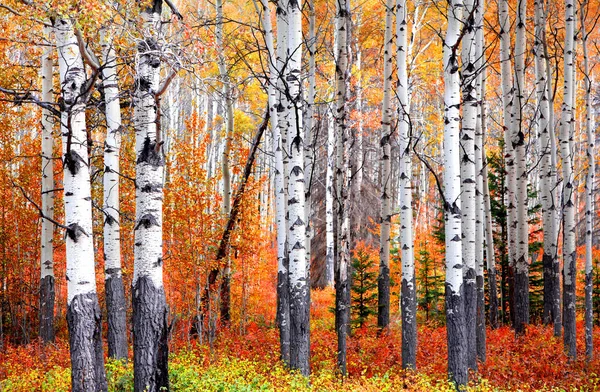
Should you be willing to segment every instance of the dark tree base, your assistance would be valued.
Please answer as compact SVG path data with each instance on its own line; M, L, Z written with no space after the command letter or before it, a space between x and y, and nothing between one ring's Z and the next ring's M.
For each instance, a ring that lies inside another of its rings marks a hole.
M48 275L41 279L40 284L40 337L44 343L54 342L55 338L54 321L55 284L53 276Z
M415 277L413 274L412 288L410 288L408 282L403 279L401 289L401 302L402 324L402 367L405 369L416 369L417 328L416 319L417 308L416 303Z
M564 302L563 305L563 320L564 334L563 338L565 351L570 360L574 361L577 357L576 340L576 319L575 284L569 285L564 284L563 297Z
M123 282L121 274L113 274L117 276L113 276L105 280L106 301L107 309L108 332L107 336L108 342L108 356L117 359L127 359L128 355L127 333L126 322L126 305Z
M310 308L309 299L309 287L308 282L304 282L296 287L291 287L290 298L290 367L299 370L302 375L307 376L310 374L310 316L309 312Z
M466 331L465 327L463 287L457 296L453 294L448 284L446 284L445 291L447 330L448 354L448 374L451 381L458 388L468 385L468 370L466 354L467 350Z
M281 359L286 365L290 365L290 324L289 291L288 276L280 271L278 274L277 299L277 322L280 334L280 349Z
M485 297L484 280L483 276L477 276L476 280L477 286L477 359L482 362L486 362L486 330L485 307Z
M69 305L67 311L71 362L72 392L107 391L102 344L101 321L101 313L96 293L89 293L75 296Z
M477 341L476 334L477 312L477 292L475 271L473 268L469 268L464 276L464 283L465 317L465 330L467 342L467 349L466 356L467 364L470 369L477 370Z
M585 274L585 332L586 354L587 361L591 361L593 358L593 290L593 281L592 272Z
M350 300L349 302L350 290L348 280L341 282L339 280L339 271L336 271L336 281L335 285L336 293L336 315L335 319L336 323L337 341L337 347L338 351L337 362L338 371L345 377L347 374L347 339L350 323Z
M389 324L390 304L390 278L389 267L381 264L379 269L378 286L378 327L381 329L387 328Z
M553 286L554 282L553 275L553 258L551 254L544 253L542 258L543 270L543 295L544 300L543 307L543 323L546 325L553 323L554 319L553 315L554 311L554 305L553 307L554 297L554 290Z
M526 332L526 327L529 322L529 278L528 273L524 271L515 273L515 289L514 293L515 297L515 313L514 326L516 335L524 335Z
M149 277L139 277L133 288L133 325L134 347L134 392L156 392L169 390L168 367L168 344L167 309L164 288L156 288Z
M497 287L496 272L495 268L493 269L488 269L488 274L489 296L489 311L490 325L492 329L498 328L498 304Z

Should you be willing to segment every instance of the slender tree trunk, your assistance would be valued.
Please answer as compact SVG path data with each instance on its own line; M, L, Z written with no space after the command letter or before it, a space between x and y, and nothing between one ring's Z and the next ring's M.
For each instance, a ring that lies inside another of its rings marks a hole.
M515 59L515 86L514 123L513 136L511 142L513 146L516 171L516 196L515 194L517 212L515 245L516 247L514 295L515 311L515 333L518 335L526 333L526 326L529 322L529 244L527 181L527 147L525 139L526 126L522 116L526 101L524 79L525 71L526 39L525 35L527 0L519 0L518 4L516 24Z
M516 253L516 208L515 203L516 181L516 176L514 162L514 153L512 145L512 137L514 125L513 112L513 90L511 66L510 37L510 21L508 0L500 0L498 4L499 19L500 25L500 53L503 117L504 139L504 153L506 177L505 184L505 203L507 211L508 265L507 277L508 289L508 298L511 320L514 318L514 304L512 296L513 288L513 275Z
M486 334L484 272L484 222L485 216L484 212L483 187L483 128L482 124L484 112L482 107L485 100L485 89L484 85L485 69L483 20L484 10L484 0L479 0L476 4L477 9L474 15L476 57L475 61L477 72L475 89L476 101L476 119L474 151L476 183L475 204L475 263L477 299L476 336L476 343L477 359L486 362Z
M382 119L381 139L380 144L381 149L382 173L381 184L382 188L381 199L380 238L380 261L378 283L378 327L382 329L387 328L389 324L390 302L390 266L389 262L390 252L391 206L392 187L391 182L391 167L390 163L391 151L391 124L392 118L391 97L393 37L392 33L394 8L395 4L393 0L387 0L384 39L384 57Z
M55 338L54 319L55 285L53 250L54 225L50 220L42 218L41 241L41 265L40 294L40 337L44 343L53 342ZM41 156L42 166L42 182L41 186L42 198L42 213L53 220L54 203L53 146L53 135L54 121L53 114L47 109L42 109L42 152ZM53 102L53 66L52 57L53 47L48 45L42 55L41 75L42 79L42 102ZM51 42L53 31L52 27L44 27L44 34L47 40Z
M400 208L401 212L400 243L402 255L401 311L402 317L402 368L416 368L417 328L416 319L417 309L413 233L412 185L411 136L409 113L409 91L407 69L407 41L406 0L398 0L397 5L396 18L397 60L399 112L398 120L399 134L400 168Z
M574 0L565 0L565 28L564 61L564 88L561 121L560 143L561 149L563 180L562 198L563 222L563 310L564 344L565 350L571 360L575 360L577 355L576 348L576 301L575 292L576 277L575 206L573 200L573 182L574 178L573 167L573 159L571 147L571 124L574 120L572 107L574 91L573 69L574 65L574 45L575 25Z
M482 100L481 111L481 123L482 145L481 154L482 156L483 172L482 176L485 220L485 235L486 253L485 255L487 263L489 298L489 313L490 325L492 329L498 328L498 304L497 281L497 275L495 259L492 219L490 197L488 179L488 163L485 149L486 141L487 119L486 115L485 94L486 73L484 68L483 72L484 74L481 89L481 96Z
M277 228L278 287L277 292L278 305L277 312L277 318L280 334L280 353L283 361L288 365L290 360L289 351L290 347L289 324L289 302L288 273L286 259L286 234L287 230L286 219L286 189L284 180L283 147L279 112L283 105L280 100L283 94L278 89L280 78L281 66L283 59L278 57L285 52L286 45L282 42L278 42L278 52L276 53L274 47L273 29L271 23L271 10L267 0L261 0L262 6L262 21L265 32L265 39L269 56L269 84L268 89L271 132L273 136L273 148L275 159L275 201ZM281 27L280 17L278 8L278 23Z
M476 44L475 17L476 6L474 0L465 0L465 31L462 44L462 79L463 113L460 136L461 142L460 156L461 184L460 200L462 215L461 223L462 233L462 249L465 313L465 321L467 345L467 361L469 368L477 370L476 333L477 311L477 292L475 264L476 218L476 178L475 155L475 132L478 110L478 104L476 86L477 72L476 63L477 59Z
M336 305L336 324L338 343L338 354L337 363L339 372L345 376L347 372L347 339L350 323L350 285L349 208L348 197L350 176L348 172L349 168L349 155L350 141L346 122L347 112L346 102L348 96L347 89L349 75L348 71L348 30L350 26L350 13L348 0L339 0L337 4L335 21L336 47L335 45L336 61L336 109L335 113L337 166L336 178L338 191L338 213L337 240L338 244L335 271Z
M127 359L128 353L126 318L126 305L123 281L121 269L119 201L119 183L120 177L119 156L122 132L119 93L116 70L117 62L112 40L106 37L106 32L101 30L104 62L103 73L103 82L105 101L105 110L107 126L107 133L104 146L104 160L105 168L103 181L104 195L104 249L105 271L105 288L108 324L108 357L119 359Z
M327 115L328 122L327 129L327 157L326 180L326 266L327 282L329 286L334 286L335 245L334 228L334 183L335 151L335 128L334 115L328 110Z
M460 150L459 129L461 100L458 55L458 47L462 28L463 0L450 0L448 11L448 25L443 50L444 80L445 84L444 95L444 179L445 250L446 256L446 270L445 289L448 356L448 373L451 380L457 387L466 385L468 381L467 347L465 321L465 307L463 277L462 269L463 261L462 255L460 191Z
M553 193L555 179L552 174L550 129L552 125L549 121L550 117L550 107L548 98L548 83L546 65L545 42L545 28L546 24L543 0L536 0L534 4L535 29L534 57L536 73L536 91L538 111L537 120L540 157L540 184L543 226L543 257L544 299L543 320L546 325L554 321L553 314L554 290L553 269L554 259L557 255L556 210Z
M218 53L218 66L221 79L223 84L222 88L225 106L225 130L226 134L222 157L223 203L223 212L225 216L229 216L231 209L231 184L230 161L230 154L234 121L233 99L231 95L231 84L225 60L224 52L223 33L223 0L216 0L216 41ZM223 271L220 292L221 297L220 308L220 321L223 326L228 326L230 322L230 291L231 269L231 260L228 254L226 266Z
M85 115L86 94L81 94L87 88L87 83L83 60L74 32L73 22L66 18L58 18L55 24L56 45L58 49L60 79L63 103L61 130L63 137L64 169L64 190L66 237L66 252L67 264L66 268L68 301L67 318L69 333L71 364L72 390L76 392L82 391L107 391L107 385L105 377L101 327L101 313L97 296L94 263L94 251L93 247L91 191Z
M586 117L585 125L587 138L587 147L588 169L586 177L585 190L586 195L585 204L586 229L585 240L586 253L585 272L585 336L586 358L588 362L593 361L593 275L592 257L593 243L594 215L594 194L595 188L594 184L595 172L595 154L594 115L592 103L592 86L589 65L589 58L587 45L588 39L588 35L586 31L585 18L588 8L587 0L585 0L580 10L581 16L581 28L583 59L583 67L585 91Z
M161 60L158 52L161 50L158 39L161 8L161 1L157 0L152 7L140 10L143 23L143 38L137 44L138 51L136 69L136 88L133 98L134 111L133 120L136 137L136 221L134 231L136 245L134 255L134 270L132 286L133 304L134 372L134 391L139 392L146 391L157 392L163 388L169 388L168 374L167 309L163 280L162 226L163 222L162 214L164 171L165 162L159 126L157 97L154 92L159 91L160 68Z
M290 100L288 104L290 120L288 130L289 137L288 142L290 157L288 170L289 174L288 193L288 211L290 224L288 233L290 302L290 365L293 369L297 369L306 377L310 371L309 362L310 358L310 327L309 320L310 298L305 244L306 240L306 225L304 221L305 187L304 158L303 154L304 132L302 120L301 64L302 60L302 23L301 4L299 0L289 0L287 5L288 27L288 44L287 48L288 66L285 79L288 83Z

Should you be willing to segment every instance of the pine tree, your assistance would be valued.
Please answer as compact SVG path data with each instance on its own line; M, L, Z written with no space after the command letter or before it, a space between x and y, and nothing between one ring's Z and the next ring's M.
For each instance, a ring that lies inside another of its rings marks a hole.
M360 247L357 251L352 263L353 271L352 288L351 286L352 296L352 324L361 329L367 322L370 317L377 314L377 272L375 266L375 261Z

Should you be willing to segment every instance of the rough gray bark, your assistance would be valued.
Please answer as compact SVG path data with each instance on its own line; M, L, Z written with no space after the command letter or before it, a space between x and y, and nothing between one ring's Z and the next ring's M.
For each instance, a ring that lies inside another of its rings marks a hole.
M107 391L107 383L104 370L104 358L102 346L101 313L96 293L76 295L71 301L67 310L67 321L69 332L69 344L71 356L71 368L72 388L73 392ZM93 369L92 373L88 372Z
M106 304L108 310L107 315L108 331L107 335L108 349L108 353L109 357L119 359L127 359L128 355L128 349L126 319L126 302L124 292L123 279L120 273L105 279ZM112 275L112 271L106 270L107 274Z
M55 281L54 276L47 275L41 279L40 284L40 336L44 342L53 342L55 337L54 324L54 314L55 292Z
M134 369L134 392L157 392L169 389L168 368L168 349L167 340L168 336L167 317L167 310L164 287L157 288L149 277L143 276L138 278L132 289L133 299Z
M416 310L417 308L415 291L416 285L415 275L413 275L412 282L408 282L404 279L402 280L401 295L401 308L404 310L414 311L415 313L411 318L410 323L405 322L406 317L403 312L402 345L402 367L412 369L416 368L417 330L416 316Z
M464 294L458 295L454 294L451 288L446 283L445 291L446 321L448 345L448 373L451 381L459 387L468 384L468 366L466 354L467 352L466 331L464 317Z

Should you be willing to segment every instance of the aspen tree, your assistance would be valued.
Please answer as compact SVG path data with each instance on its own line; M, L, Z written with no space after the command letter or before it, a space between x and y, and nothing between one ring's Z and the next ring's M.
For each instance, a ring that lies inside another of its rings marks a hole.
M336 254L335 256L334 220L334 184L335 152L335 128L334 115L327 109L327 156L326 179L326 265L327 283L330 287L334 285L334 269Z
M586 112L585 127L587 139L587 152L588 166L585 184L585 222L586 226L585 239L586 258L585 265L585 336L586 358L590 362L593 358L593 272L592 261L593 239L594 217L594 201L595 155L594 114L592 103L592 87L589 63L589 57L587 44L589 35L586 30L585 18L588 8L587 0L582 4L581 11L581 30L582 42L584 83Z
M525 135L526 129L523 117L523 111L525 104L525 66L526 44L525 30L526 26L526 14L527 0L518 0L516 25L515 58L514 64L515 68L515 101L513 106L514 116L514 125L511 142L514 150L516 185L516 192L515 196L517 213L515 237L516 254L515 267L514 300L515 305L514 312L514 325L516 334L524 334L526 326L529 322L529 257L528 202L527 191L528 179Z
M564 342L565 351L571 360L575 360L577 355L576 348L576 308L575 288L576 280L575 206L573 199L573 182L574 178L573 167L573 159L571 145L571 125L574 121L573 112L574 79L573 81L575 24L574 5L574 0L565 0L565 33L564 56L564 86L562 110L561 116L560 145L562 164L563 184L562 188L563 234L563 312Z
M388 328L390 308L390 267L389 262L390 248L391 211L392 181L390 160L391 152L391 124L392 118L391 97L393 36L393 14L395 4L393 0L386 0L386 9L384 43L384 55L382 117L381 139L380 143L382 167L381 178L381 206L380 229L380 261L378 283L378 328Z
M465 323L465 308L463 276L460 185L460 145L459 132L461 99L460 90L459 64L458 60L461 31L463 27L463 11L464 5L462 0L450 0L448 7L448 24L443 49L444 89L444 174L443 178L444 186L445 251L446 257L446 270L445 285L448 355L448 375L457 388L468 383L467 345Z
M55 286L53 247L54 225L49 219L42 218L41 239L41 261L40 292L40 337L45 342L53 342L55 337L54 320ZM41 121L42 127L42 150L41 154L42 168L42 181L41 185L42 203L42 212L44 216L53 219L54 211L53 138L54 118L50 110L43 108ZM52 55L53 49L52 45L48 45L42 54L41 68L42 88L42 102L53 102L53 66ZM51 42L53 27L44 27L44 34L46 39Z
M350 232L349 211L350 205L348 197L350 180L350 159L349 154L350 145L349 130L346 123L347 117L347 104L349 69L348 65L349 53L348 30L350 26L350 17L349 0L341 0L337 3L335 22L336 82L335 93L336 108L335 112L337 168L336 177L338 191L337 238L338 244L335 271L336 305L336 324L338 343L338 369L343 376L347 374L346 342L350 324Z
M306 244L307 266L309 269L311 260L311 246L313 231L312 222L312 204L311 199L312 177L314 166L313 158L314 150L313 140L315 131L314 129L315 117L314 105L316 90L316 35L315 31L316 27L316 21L314 0L309 0L308 5L309 19L309 33L307 41L307 49L309 56L308 79L308 86L306 100L306 117L305 132L306 138L304 146L305 181L306 181L305 211L306 233Z
M163 280L163 239L162 224L163 190L165 159L160 131L157 127L158 99L156 93L162 89L160 85L161 48L160 35L160 17L162 9L162 0L155 0L150 7L145 7L140 10L142 25L142 36L137 43L136 74L136 86L133 97L133 121L136 138L136 221L134 230L135 242L133 282L132 281L133 309L134 387L135 392L150 391L158 391L169 386L168 376L167 309Z
M289 112L288 142L290 158L288 169L289 174L288 193L288 213L289 217L288 240L288 246L290 301L290 366L298 370L304 375L308 375L310 371L309 365L310 347L309 301L310 289L306 256L306 224L304 220L305 188L304 157L303 153L304 133L302 121L302 103L301 74L302 52L302 17L300 0L289 0L287 5L288 27L288 39L287 52L288 66L285 73L288 86L289 100L288 104Z
M466 335L467 343L467 361L469 368L477 370L476 344L477 298L475 263L476 219L476 197L475 132L478 110L478 104L476 87L477 71L476 66L477 58L475 20L476 5L474 0L465 0L464 15L465 31L462 43L462 82L463 112L460 136L460 155L461 189L460 195L461 211L462 249Z
M126 304L121 266L120 236L119 183L120 177L119 156L122 130L118 82L116 73L117 61L113 44L106 31L101 29L103 51L104 65L102 69L107 131L104 147L104 164L105 168L103 181L104 201L104 249L105 271L105 289L108 324L108 353L109 357L120 359L126 359L128 354L126 319Z
M399 114L398 118L400 161L400 177L399 181L400 193L400 242L402 257L401 309L402 319L402 368L416 368L417 329L416 318L417 311L413 232L412 186L411 137L409 114L410 110L407 68L407 7L406 0L398 0L396 10L397 67L398 81L397 94L399 102Z
M279 226L284 233L278 233L278 274L277 295L278 301L277 316L280 334L280 350L282 360L286 363L290 364L290 303L288 235L289 217L287 213L288 193L286 178L288 172L287 157L288 150L287 143L287 126L289 113L286 92L285 76L286 72L288 40L288 33L287 0L278 1L276 10L277 20L277 48L276 52L277 98L277 130L279 139L275 136L273 141L279 143L276 152L276 163L281 161L275 170L281 170L281 175L276 178L276 187L278 194L281 198L277 200L283 204L282 212L278 212L278 218L283 218Z
M97 296L94 263L91 192L85 110L88 89L91 88L86 77L82 56L74 32L73 22L67 16L56 19L54 28L59 61L59 69L63 106L61 116L61 128L64 159L64 193L66 234L67 318L71 359L72 391L107 391L102 345L101 314Z

